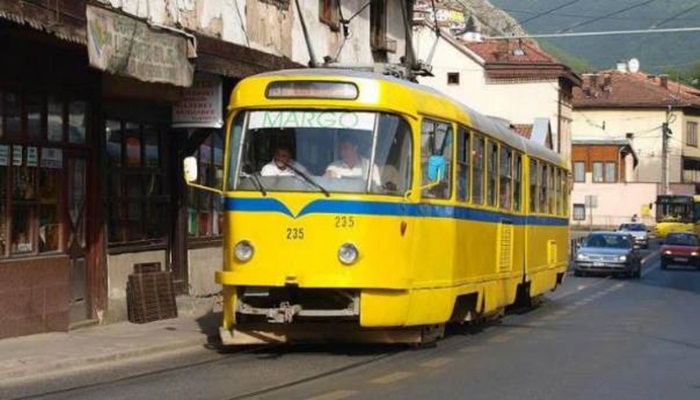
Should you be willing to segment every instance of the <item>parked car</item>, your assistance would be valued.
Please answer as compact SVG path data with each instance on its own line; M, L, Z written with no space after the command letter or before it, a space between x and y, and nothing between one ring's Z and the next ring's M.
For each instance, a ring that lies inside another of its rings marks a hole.
M700 269L700 241L697 235L691 232L673 232L669 233L664 244L660 249L661 259L661 269L667 269L669 265L689 265L694 267Z
M601 231L589 234L577 251L574 267L574 276L582 276L590 274L609 274L637 278L641 277L641 257L639 249L631 235L626 232Z
M645 225L641 223L634 223L625 223L621 224L618 230L620 232L625 232L631 234L634 238L635 242L643 248L649 248L649 235L650 231Z

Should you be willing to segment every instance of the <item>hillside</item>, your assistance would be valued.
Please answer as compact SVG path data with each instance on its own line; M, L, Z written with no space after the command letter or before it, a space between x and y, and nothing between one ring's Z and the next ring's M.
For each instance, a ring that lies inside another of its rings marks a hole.
M578 24L582 25L570 31L577 32L647 29L656 24L661 28L688 27L700 25L700 7L697 0L678 0L652 1L637 7L632 7L646 2L639 0L610 1L606 0L583 0L530 21L525 20L569 2L571 0L490 0L494 5L502 9L518 20L524 21L524 27L530 34L543 33L551 33L564 30ZM669 70L684 70L700 59L700 32L606 36L579 38L539 39L540 44L549 43L579 57L587 60L597 68L612 68L618 60L627 60L634 57L639 59L644 71L657 73ZM615 12L629 7L629 10L591 23L586 22Z

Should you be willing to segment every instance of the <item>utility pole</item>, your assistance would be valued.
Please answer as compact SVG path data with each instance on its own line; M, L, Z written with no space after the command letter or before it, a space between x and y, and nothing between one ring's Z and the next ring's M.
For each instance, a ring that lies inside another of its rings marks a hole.
M666 121L662 125L662 193L666 195L670 194L669 185L669 149L668 142L672 132L669 127L669 124L671 120L671 106L669 105L666 111Z

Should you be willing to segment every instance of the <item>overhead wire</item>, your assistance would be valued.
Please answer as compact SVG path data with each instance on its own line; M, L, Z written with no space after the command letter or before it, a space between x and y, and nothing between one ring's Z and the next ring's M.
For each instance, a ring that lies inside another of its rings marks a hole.
M550 14L556 11L568 7L582 0L572 0L568 2L558 6L539 13L533 16L529 17L522 21L515 21L515 23L510 24L504 29L504 33L514 26L518 24L522 26L528 22Z
M677 19L679 17L699 7L700 7L700 3L698 3L681 11L661 21L656 23L650 27L650 29L654 29L660 26L670 22Z
M645 0L645 1L631 5L610 13L594 18L583 21L575 24L567 28L558 31L555 33L565 33L577 28L608 18L612 16L618 15L636 8L638 8L654 2L658 0Z

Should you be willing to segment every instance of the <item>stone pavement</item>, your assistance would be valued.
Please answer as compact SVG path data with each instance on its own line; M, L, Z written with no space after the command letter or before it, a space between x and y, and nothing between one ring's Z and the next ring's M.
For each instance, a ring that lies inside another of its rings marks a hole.
M217 339L220 315L215 304L216 298L196 301L178 301L178 318L141 324L133 324L127 321L106 325L89 327L66 332L57 332L0 340L0 388L4 383L23 378L36 378L42 375L105 364L111 362L204 345Z

